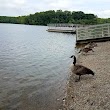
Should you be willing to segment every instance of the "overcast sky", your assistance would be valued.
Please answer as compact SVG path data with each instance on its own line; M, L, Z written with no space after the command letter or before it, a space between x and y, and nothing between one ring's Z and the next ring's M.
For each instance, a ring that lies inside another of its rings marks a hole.
M110 0L0 0L0 16L17 16L33 14L36 12L38 12L50 10L57 10L62 9L60 10L76 11L82 11L86 13L92 13L98 16L98 17L105 18L110 18Z

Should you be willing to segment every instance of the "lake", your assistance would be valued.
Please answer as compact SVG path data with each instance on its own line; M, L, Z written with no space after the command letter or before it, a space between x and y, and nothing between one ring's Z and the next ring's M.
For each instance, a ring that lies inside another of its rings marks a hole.
M62 107L62 99L65 95L66 85L70 71L69 69L70 65L72 62L70 58L69 58L74 52L76 40L76 36L73 34L57 33L51 32L47 32L47 27L45 26L19 25L21 24L2 24L1 22L0 27L0 110L54 110L61 109Z

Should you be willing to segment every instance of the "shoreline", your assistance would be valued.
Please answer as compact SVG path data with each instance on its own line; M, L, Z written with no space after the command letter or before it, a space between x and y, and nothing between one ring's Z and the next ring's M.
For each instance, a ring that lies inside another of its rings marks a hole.
M70 77L67 86L67 92L64 104L64 110L110 110L110 77L109 79L110 75L110 41L106 41L108 42L98 42L97 44L98 46L94 48L93 47L94 52L90 52L86 55L80 54L77 59L77 64L80 64L85 66L89 68L95 72L95 76L87 75L81 76L81 78L80 82L75 82L75 78L77 78L77 76L71 73L70 72Z

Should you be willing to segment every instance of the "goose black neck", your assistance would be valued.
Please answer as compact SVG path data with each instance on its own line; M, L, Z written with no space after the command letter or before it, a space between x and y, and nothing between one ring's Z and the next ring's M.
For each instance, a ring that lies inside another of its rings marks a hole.
M74 60L73 63L75 67L76 61L76 57L74 55Z
M75 63L73 62L74 67L75 65Z

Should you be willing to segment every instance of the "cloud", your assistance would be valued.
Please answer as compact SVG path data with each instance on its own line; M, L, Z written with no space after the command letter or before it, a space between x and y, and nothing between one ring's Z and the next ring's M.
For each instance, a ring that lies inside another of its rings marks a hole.
M7 0L0 0L0 7L2 7L6 8L7 6L7 8L20 7L24 5L26 1L27 0L21 0L23 1L17 0L9 0L11 1Z
M102 10L100 11L94 12L92 13L96 13L98 16L99 17L106 18L110 18L110 10Z
M110 19L110 13L109 8L110 0L39 0L41 1L35 0L0 0L0 16L4 15L7 16L7 15L10 16L14 16L27 15L32 14L36 12L51 10L57 10L61 9L61 10L78 11L82 11L86 13L92 13L96 15L98 15L98 17L109 17Z
M26 0L20 0L22 1L18 0L0 0L0 16L17 16L23 12L22 8L23 8L26 2Z

